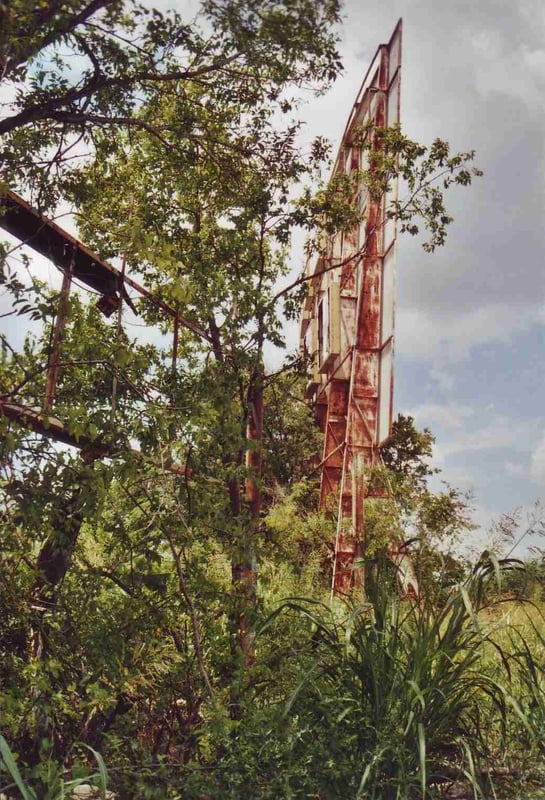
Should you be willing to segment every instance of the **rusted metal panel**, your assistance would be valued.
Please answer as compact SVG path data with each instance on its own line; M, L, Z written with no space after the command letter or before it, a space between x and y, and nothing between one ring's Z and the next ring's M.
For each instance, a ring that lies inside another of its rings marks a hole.
M333 380L328 388L328 401L323 453L320 492L320 507L325 508L329 497L337 492L343 472L343 466L346 431L347 410L349 393L349 388L346 381Z
M341 417L346 415L349 389L345 381L333 381L331 385L331 391L329 399L329 409L331 414Z
M366 495L366 470L375 463L379 445L390 435L392 415L396 221L391 212L397 199L397 184L394 180L384 198L373 197L362 183L355 183L353 200L362 215L362 222L352 230L337 235L325 244L322 267L339 263L339 268L315 279L313 299L305 303L305 311L323 327L325 314L329 325L331 309L324 297L332 280L340 282L340 339L338 357L321 357L322 386L317 388L314 398L327 403L327 415L319 411L326 439L320 468L322 473L320 500L322 509L327 507L338 493L338 523L333 588L336 594L348 593L351 587L362 585L363 577L353 567L355 558L365 550L364 500ZM334 173L344 172L349 175L355 170L369 170L368 148L380 149L382 140L373 132L378 128L398 124L400 116L402 24L400 19L388 43L379 46L366 75L349 117L334 167ZM323 342L319 349L325 355Z
M395 250L392 246L384 257L382 261L381 292L381 316L380 339L381 346L394 334L394 317L396 285L395 262Z
M391 427L391 415L394 365L393 364L394 353L393 348L393 339L390 339L383 348L380 355L379 399L378 418L376 437L377 444L389 438Z
M363 283L358 306L358 315L356 331L356 346L360 349L376 349L380 344L381 290L381 263L379 259L371 258L365 260L363 279Z
M352 388L351 397L376 399L378 394L378 387L379 367L377 353L372 350L356 350L354 355L355 367L353 371Z
M319 339L319 373L330 374L333 366L340 353L340 329L341 325L340 318L340 287L338 281L330 281L323 293L318 313Z

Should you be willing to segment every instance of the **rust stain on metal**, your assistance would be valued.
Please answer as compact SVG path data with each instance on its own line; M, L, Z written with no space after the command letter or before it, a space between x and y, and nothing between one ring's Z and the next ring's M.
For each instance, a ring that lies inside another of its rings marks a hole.
M363 213L360 226L341 235L330 236L321 254L306 265L307 275L312 275L301 329L303 349L313 357L313 371L306 395L315 405L317 421L324 433L324 449L319 467L321 471L320 507L326 509L338 504L338 519L333 576L333 592L345 596L354 588L363 588L363 570L354 568L355 563L365 552L364 497L377 494L366 486L366 471L376 463L380 446L391 432L393 375L392 362L395 275L393 258L396 229L387 216L384 197L373 197L361 180L356 182L353 201ZM400 19L388 43L379 46L368 70L349 117L334 168L334 173L349 173L366 169L367 149L380 149L381 141L374 130L399 123L402 23ZM339 319L331 318L331 287L336 281L340 287ZM388 264L385 278L384 229L389 223ZM339 353L332 358L328 340L334 337L340 342ZM369 126L364 143L361 136L362 126ZM392 545L392 553L399 562L399 550ZM335 258L340 267L332 270Z

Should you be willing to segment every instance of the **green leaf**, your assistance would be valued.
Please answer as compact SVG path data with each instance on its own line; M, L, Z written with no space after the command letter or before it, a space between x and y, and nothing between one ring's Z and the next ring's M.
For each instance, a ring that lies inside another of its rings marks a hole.
M0 733L0 754L7 770L16 784L24 799L25 800L37 800L37 796L33 789L27 786L24 782L18 768L11 750L5 738Z
M422 797L424 798L426 794L426 787L427 783L426 772L426 738L425 729L423 723L418 723L418 738L419 750L420 772L421 781Z
M93 755L97 763L99 778L99 787L103 800L106 800L107 796L108 775L105 763L100 753L93 749L92 747L85 745L85 746Z

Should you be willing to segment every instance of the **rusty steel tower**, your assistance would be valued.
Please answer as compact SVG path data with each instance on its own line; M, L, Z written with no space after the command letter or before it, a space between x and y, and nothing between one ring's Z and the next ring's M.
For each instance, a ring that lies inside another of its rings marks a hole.
M327 508L338 503L338 516L333 573L333 593L346 596L354 586L363 586L363 569L354 569L354 564L366 551L364 503L368 493L366 471L380 461L380 446L390 437L392 420L396 241L397 233L396 219L388 215L388 207L397 200L397 182L392 183L388 192L378 199L370 195L362 179L355 181L353 201L358 206L362 221L356 229L329 237L320 253L310 258L306 266L309 289L305 300L301 325L301 348L311 357L312 370L306 394L315 409L316 418L324 434L324 448L321 463L320 508ZM402 38L402 23L400 19L389 41L378 47L349 116L332 175L367 170L369 151L380 147L380 138L375 136L375 130L399 123ZM417 585L411 565L402 548L392 542L389 553L399 569L403 592L417 594Z

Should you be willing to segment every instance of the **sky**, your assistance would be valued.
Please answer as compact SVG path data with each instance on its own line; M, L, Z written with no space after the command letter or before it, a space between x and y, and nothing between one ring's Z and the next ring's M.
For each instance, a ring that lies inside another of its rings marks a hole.
M537 500L545 501L545 228L542 221L545 199L545 6L541 0L478 0L391 0L375 3L348 0L340 45L345 71L330 92L305 107L303 115L312 134L329 136L338 146L352 102L377 45L388 40L399 17L404 21L401 123L407 135L427 145L436 137L447 139L455 150L477 150L476 164L486 173L467 189L460 189L447 198L449 210L455 217L445 247L429 256L411 236L400 237L398 252L398 283L396 341L395 411L413 415L419 427L429 427L436 436L434 464L442 469L442 478L457 488L473 492L474 519L484 532L500 515L520 508L523 522Z
M378 44L388 40L399 17L403 17L402 125L406 134L427 145L437 136L449 140L454 150L477 150L476 164L486 173L469 188L453 192L448 198L448 210L455 216L445 247L429 256L412 237L400 237L398 251L398 282L394 411L413 415L419 427L429 427L435 435L434 464L442 469L441 479L474 495L474 520L482 528L475 541L485 543L485 532L495 519L520 507L523 522L537 500L545 501L545 372L542 365L545 354L545 229L541 221L545 203L545 4L540 0L448 0L389 0L385 2L346 1L339 47L345 70L328 94L311 100L301 108L307 139L320 135L330 138L336 151L356 93ZM174 7L191 17L198 6L194 0L158 0L157 5ZM293 250L294 271L298 273L303 263L302 241ZM295 326L287 331L288 343L295 348L298 334ZM48 277L54 281L56 270L47 264Z

